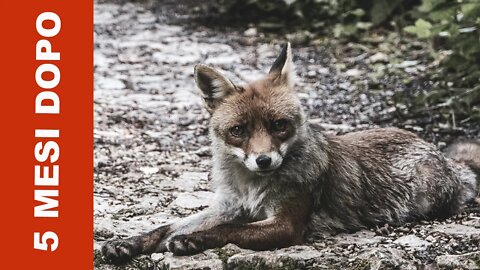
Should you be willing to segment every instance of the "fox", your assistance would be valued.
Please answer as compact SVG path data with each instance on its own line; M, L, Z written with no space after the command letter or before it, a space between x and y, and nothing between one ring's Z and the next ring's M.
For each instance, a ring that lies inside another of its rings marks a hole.
M286 43L267 74L260 79L243 85L235 84L218 70L203 64L195 65L194 78L210 113L209 134L211 140L212 162L211 176L215 191L211 205L202 211L146 233L128 238L105 241L101 249L103 256L112 263L123 263L140 254L171 252L175 255L190 255L231 243L245 249L258 250L270 250L304 243L308 237L329 233L350 232L387 224L395 225L418 220L447 217L461 211L470 202L479 201L480 141L473 139L456 142L444 153L412 132L396 128L379 128L336 135L327 134L319 127L309 122L295 90L295 75L291 45Z

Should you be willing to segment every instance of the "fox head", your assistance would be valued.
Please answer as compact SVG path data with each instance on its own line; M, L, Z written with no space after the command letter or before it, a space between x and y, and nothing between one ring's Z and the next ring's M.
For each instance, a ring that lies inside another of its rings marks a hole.
M250 171L260 175L270 175L280 168L290 146L298 137L305 118L300 102L294 90L294 70L290 43L287 43L284 47L268 73L262 79L241 86L235 84L218 71L208 66L200 64L195 67L195 78L197 85L201 90L208 109L211 113L210 132L214 146L214 151L220 151L232 157Z

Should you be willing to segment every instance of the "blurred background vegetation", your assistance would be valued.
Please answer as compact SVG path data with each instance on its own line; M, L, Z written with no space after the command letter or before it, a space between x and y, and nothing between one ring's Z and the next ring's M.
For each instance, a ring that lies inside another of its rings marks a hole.
M446 121L453 127L466 123L473 125L480 125L480 0L332 0L218 0L214 4L210 4L217 14L213 21L238 25L243 25L267 32L288 33L301 33L301 41L306 42L317 37L333 37L338 40L357 41L372 32L381 30L386 35L393 32L405 37L427 44L433 59L439 62L438 69L424 76L430 83L427 91L402 92L394 97L395 102L402 104L404 117L422 117L422 115L433 115Z

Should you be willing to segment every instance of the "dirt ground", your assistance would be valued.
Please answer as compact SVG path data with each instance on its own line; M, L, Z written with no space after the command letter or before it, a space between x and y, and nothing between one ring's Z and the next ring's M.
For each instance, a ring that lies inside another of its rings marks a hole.
M480 210L474 204L466 212L446 220L426 221L393 228L386 226L356 233L325 237L307 245L266 252L254 252L240 249L232 245L191 257L174 257L168 253L140 257L122 268L106 265L98 250L104 240L114 237L128 237L154 228L205 208L212 196L209 184L210 153L207 132L208 115L193 81L193 66L198 63L205 63L223 70L227 76L240 83L257 78L266 72L279 51L282 40L259 33L256 28L219 30L183 23L186 17L183 6L174 8L171 0L154 6L144 1L95 1L95 179L94 198L95 236L95 269L452 269L456 267L480 270ZM458 135L479 136L476 130L462 129L461 125L453 132L448 124L425 125L413 119L398 119L398 112L403 109L402 104L394 103L392 97L400 92L428 89L430 83L422 80L424 72L439 65L429 55L426 44L403 39L392 33L387 35L373 34L364 42L342 44L321 38L302 46L304 36L293 35L295 61L298 77L297 90L311 121L322 125L326 132L340 133L380 126L397 126L411 130L442 148Z

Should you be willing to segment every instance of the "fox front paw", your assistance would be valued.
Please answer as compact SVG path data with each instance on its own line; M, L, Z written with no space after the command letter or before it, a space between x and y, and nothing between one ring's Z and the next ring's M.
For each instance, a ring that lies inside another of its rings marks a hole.
M179 256L186 255L191 255L199 253L207 249L202 238L194 235L178 235L173 237L167 242L167 246L168 250L174 254Z
M134 242L124 239L126 240L112 240L108 241L102 246L101 250L102 254L108 262L115 264L122 264L127 262L133 257L137 255L137 249Z

